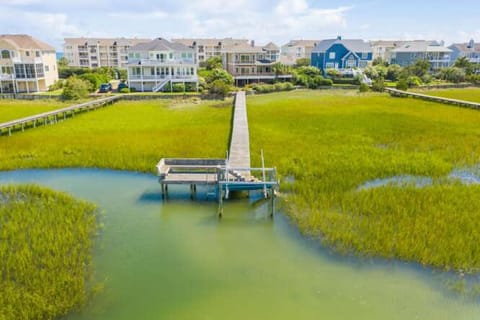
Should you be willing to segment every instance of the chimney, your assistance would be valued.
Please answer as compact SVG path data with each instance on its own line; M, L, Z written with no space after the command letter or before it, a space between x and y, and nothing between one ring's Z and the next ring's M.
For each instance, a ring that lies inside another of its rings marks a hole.
M475 44L473 39L472 38L469 42L468 47L470 49L474 49L474 46Z
M342 36L338 35L340 36L337 36L337 40L342 40Z
M252 39L250 45L251 43L251 47L254 47L255 45L255 41L253 40Z

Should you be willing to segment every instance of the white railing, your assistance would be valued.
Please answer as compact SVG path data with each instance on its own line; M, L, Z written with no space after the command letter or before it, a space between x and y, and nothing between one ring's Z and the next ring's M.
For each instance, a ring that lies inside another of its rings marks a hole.
M152 92L156 92L160 91L163 87L166 87L164 86L172 80L169 78L167 78L165 79L157 85L152 88Z
M14 79L14 75L12 74L0 74L0 80L12 80Z
M194 60L193 59L189 60L175 60L171 61L167 60L160 60L140 59L129 59L129 63L127 64L134 66L138 65L151 66L166 65L164 66L186 65L190 65L195 66Z

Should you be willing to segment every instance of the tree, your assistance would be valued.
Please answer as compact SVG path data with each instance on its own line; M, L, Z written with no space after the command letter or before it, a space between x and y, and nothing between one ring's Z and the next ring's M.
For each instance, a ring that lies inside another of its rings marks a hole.
M297 67L306 66L310 66L311 62L311 59L309 58L301 58L296 60L296 65Z
M388 67L389 63L384 60L380 57L376 57L372 62L372 65L375 66L379 65L383 66Z
M218 79L214 81L213 82L210 87L209 92L212 94L219 95L223 97L227 96L230 91L231 87L230 85L219 79Z
M206 69L207 70L222 69L223 67L222 58L218 56L216 56L208 59L204 62L204 66Z
M471 62L469 60L467 57L464 56L457 59L454 64L453 67L460 68L464 70L466 75L471 75L474 73L475 69L475 65Z
M91 88L91 84L87 81L79 78L75 76L73 76L66 80L63 91L62 95L63 99L68 100L75 100L87 97Z
M372 90L378 92L383 92L385 88L384 80L383 77L379 77L373 82L372 86Z
M459 67L449 67L447 68L443 68L440 72L441 79L451 82L456 83L464 82L466 77L466 73L464 69Z
M407 80L405 79L401 79L397 82L396 89L404 91L407 91L409 86Z
M401 66L396 64L393 64L388 66L387 71L385 78L386 79L392 81L397 81L402 71L402 67Z
M276 63L272 65L272 70L275 74L277 76L281 75L290 74L291 72L291 68L288 66L279 62Z
M61 68L68 67L69 63L68 59L67 59L64 57L60 58L57 62L58 69L59 68Z

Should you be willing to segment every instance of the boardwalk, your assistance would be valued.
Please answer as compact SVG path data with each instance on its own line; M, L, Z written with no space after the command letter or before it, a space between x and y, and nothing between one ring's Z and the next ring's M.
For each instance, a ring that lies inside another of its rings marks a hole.
M234 110L234 115L228 162L228 166L232 168L250 168L250 153L249 134L245 92L241 91L236 94ZM250 171L244 171L240 173L246 180L250 178Z
M468 101L453 99L429 95L418 93L404 91L391 88L384 88L391 96L408 97L420 99L430 101L446 104L456 105L457 106L475 109L480 109L480 103Z
M57 121L62 119L65 120L69 115L72 116L79 112L93 110L114 102L122 98L119 94L118 96L112 96L74 105L68 107L47 112L3 123L0 123L0 136L5 130L11 136L12 131L17 128L23 130L29 126L35 128L37 123L46 124L51 123L49 124L57 123Z

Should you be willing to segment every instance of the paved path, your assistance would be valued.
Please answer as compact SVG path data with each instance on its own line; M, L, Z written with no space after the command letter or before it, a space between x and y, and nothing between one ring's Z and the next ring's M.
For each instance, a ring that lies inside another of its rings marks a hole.
M250 168L250 157L249 134L247 113L246 106L246 97L244 91L239 91L236 95L234 109L234 115L232 133L229 155L229 167L234 168ZM241 173L246 179L250 177L250 171L242 171Z

